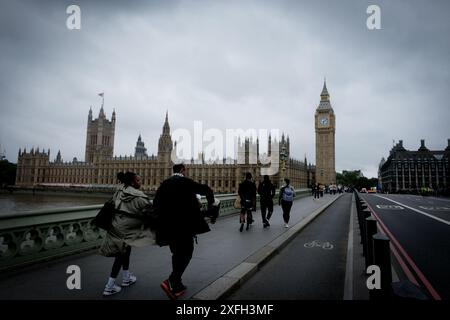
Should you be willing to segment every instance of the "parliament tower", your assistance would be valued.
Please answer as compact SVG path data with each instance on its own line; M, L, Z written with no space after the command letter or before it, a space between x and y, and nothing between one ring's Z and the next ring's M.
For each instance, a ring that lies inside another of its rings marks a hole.
M336 127L334 111L330 103L330 97L326 85L326 81L324 81L323 89L321 95L321 99L319 105L316 110L315 117L316 149L316 183L327 185L334 184L336 183L335 160L335 129Z
M115 110L112 114L111 120L107 119L102 105L98 118L94 120L92 113L92 108L89 110L87 126L85 158L85 162L90 163L98 162L106 158L112 158L114 150L114 141L116 118Z

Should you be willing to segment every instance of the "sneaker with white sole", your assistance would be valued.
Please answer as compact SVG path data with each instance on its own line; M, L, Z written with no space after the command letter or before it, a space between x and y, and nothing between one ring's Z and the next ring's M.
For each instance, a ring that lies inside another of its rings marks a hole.
M108 296L113 295L120 292L121 291L121 287L115 284L111 287L106 286L103 292L103 296Z
M285 228L289 228L289 224L286 223L285 226Z
M133 284L137 281L137 277L134 275L130 273L130 274L128 278L124 278L121 285L123 286L121 287L124 287L129 286Z

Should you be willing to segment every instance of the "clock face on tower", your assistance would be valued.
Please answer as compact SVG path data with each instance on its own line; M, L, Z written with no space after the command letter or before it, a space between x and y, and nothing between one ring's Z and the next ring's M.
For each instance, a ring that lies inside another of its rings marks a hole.
M320 124L324 126L328 125L328 118L324 117L320 119Z

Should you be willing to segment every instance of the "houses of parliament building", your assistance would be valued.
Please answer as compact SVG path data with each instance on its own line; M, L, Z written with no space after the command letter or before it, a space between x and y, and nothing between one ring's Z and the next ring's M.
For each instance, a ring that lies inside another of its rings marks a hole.
M16 185L20 187L34 187L38 186L65 187L69 186L110 188L118 183L116 176L119 171L133 171L141 177L143 191L153 192L159 187L160 183L172 174L172 152L176 145L172 140L167 112L158 144L158 150L156 155L148 155L140 134L136 144L134 156L114 156L114 143L116 119L116 115L114 111L110 120L106 117L102 104L98 117L94 120L91 108L88 113L85 153L85 161L81 162L74 158L72 162L63 162L59 151L54 161L50 162L50 150L46 151L37 149L25 150L19 150L18 157L16 179ZM217 193L235 193L246 172L251 172L256 182L262 180L260 169L264 167L259 154L259 140L254 141L247 138L238 144L238 159L224 159L220 161L206 161L202 158L184 162L187 168L188 177L198 182L208 184ZM283 135L280 141L271 141L270 134L268 140L268 156L273 152L279 152L279 157L273 157L280 160L278 171L270 177L276 186L280 187L284 178L289 178L294 188L307 188L315 182L316 167L307 163L306 156L303 162L290 157L290 139ZM325 84L321 96L321 102L316 112L316 135L321 139L316 139L316 153L327 155L330 165L319 158L320 170L318 180L328 177L329 181L319 181L321 183L334 183L335 179L334 162L334 115L331 108L327 102L328 94ZM332 124L332 132L328 128L325 118ZM325 134L327 139L321 138ZM248 161L253 158L257 161Z

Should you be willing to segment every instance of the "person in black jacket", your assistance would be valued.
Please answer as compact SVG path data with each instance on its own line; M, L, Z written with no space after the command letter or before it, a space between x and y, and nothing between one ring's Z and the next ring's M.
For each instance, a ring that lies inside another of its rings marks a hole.
M190 179L185 177L186 169L183 164L177 164L173 166L173 176L162 182L156 193L153 203L154 208L158 216L158 225L155 232L156 236L156 243L161 246L169 245L172 255L172 272L169 277L161 283L161 287L171 299L176 299L184 293L186 289L182 282L182 275L187 267L192 257L194 246L194 237L199 234L211 231L201 212L197 195L205 195L210 208L214 202L214 194L210 187L204 184L197 183Z
M260 195L261 215L264 228L268 227L270 226L269 221L271 216L273 212L273 198L276 192L275 187L271 182L268 175L264 175L263 181L259 183L258 190L258 194ZM268 212L266 217L266 211Z
M246 221L245 217L247 216L247 223L246 230L248 230L250 225L253 221L252 215L252 211L256 211L256 185L252 180L252 176L250 172L246 172L246 178L239 186L238 191L241 201L241 206L240 221L241 225L239 229L242 233L244 225Z

